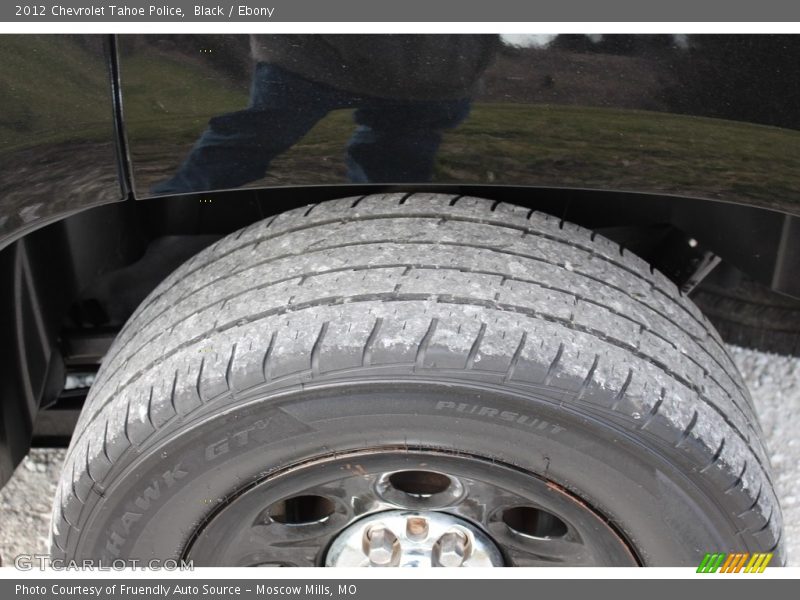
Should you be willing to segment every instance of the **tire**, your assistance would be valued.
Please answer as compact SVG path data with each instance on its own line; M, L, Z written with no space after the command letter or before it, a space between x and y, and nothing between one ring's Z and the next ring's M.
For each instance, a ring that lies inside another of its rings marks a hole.
M800 301L774 292L741 274L738 281L734 286L713 280L704 281L693 294L693 299L716 328L726 342L748 348L785 355L800 356Z
M769 462L748 392L713 327L673 283L621 247L583 228L519 207L475 198L427 194L389 194L337 200L293 210L241 230L195 256L165 280L136 311L114 343L89 394L69 450L55 501L50 549L55 557L104 560L185 557L221 513L266 481L266 494L292 480L294 469L367 451L424 466L425 456L493 462L495 473L548 483L544 494L561 495L602 518L641 565L698 565L705 552L774 552L773 565L782 564L781 513L770 478ZM364 469L370 458L350 459L341 469ZM225 557L211 553L201 563L226 564Z

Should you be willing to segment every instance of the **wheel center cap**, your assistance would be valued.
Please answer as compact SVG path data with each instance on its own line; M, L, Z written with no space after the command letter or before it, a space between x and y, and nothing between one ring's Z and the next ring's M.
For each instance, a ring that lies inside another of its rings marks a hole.
M504 567L504 561L498 547L484 532L469 521L441 512L396 510L372 514L352 524L340 532L334 540L326 555L325 566L337 567Z

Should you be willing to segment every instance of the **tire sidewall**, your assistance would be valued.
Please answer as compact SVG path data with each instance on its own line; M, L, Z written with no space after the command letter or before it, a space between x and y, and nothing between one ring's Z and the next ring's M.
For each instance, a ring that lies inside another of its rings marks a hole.
M691 479L685 466L678 464L647 437L584 409L566 406L543 393L526 394L472 382L443 382L416 376L369 382L352 380L276 392L256 391L240 398L218 399L185 421L178 417L120 458L104 480L102 489L95 485L81 512L79 531L71 531L64 552L74 558L100 558L104 563L119 559L181 558L197 526L216 512L222 500L279 470L313 458L367 449L392 448L398 452L418 447L477 456L528 471L566 488L608 519L629 542L642 565L696 565L708 549L739 548L743 543L712 490L703 490L701 478Z

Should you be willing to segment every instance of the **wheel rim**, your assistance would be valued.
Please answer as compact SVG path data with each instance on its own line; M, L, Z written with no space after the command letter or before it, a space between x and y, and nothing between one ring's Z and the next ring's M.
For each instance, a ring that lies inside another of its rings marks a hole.
M451 454L430 449L374 449L318 458L269 474L220 501L213 513L195 529L184 550L184 557L198 565L263 566L632 566L639 564L631 546L603 516L570 491L536 475L483 457ZM427 521L428 536L408 534L409 520L420 519ZM376 537L374 560L370 558L368 531L383 528ZM468 559L457 560L467 547ZM448 555L440 561L443 543Z

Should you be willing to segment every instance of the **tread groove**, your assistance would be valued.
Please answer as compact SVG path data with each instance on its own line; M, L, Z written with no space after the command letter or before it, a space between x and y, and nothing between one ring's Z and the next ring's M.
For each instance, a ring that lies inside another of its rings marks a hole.
M154 387L151 385L146 407L146 412L147 420L150 425L154 430L157 429L153 422L151 412Z
M695 426L697 422L698 418L698 412L695 410L691 419L685 430L681 434L679 439L675 445L676 448L679 448L687 442L691 432Z
M758 504L759 500L760 500L763 489L763 481L759 485L758 491L754 500L750 506L744 511L737 516L740 518L744 517L748 513L754 510Z
M527 340L527 333L523 332L520 340L509 364L504 380L506 383L512 381L516 369Z
M325 336L328 330L329 322L325 321L322 325L312 348L310 359L310 367L313 375L318 375L322 372L320 366L320 350Z
M357 208L357 207L361 202L363 200L368 197L367 195L363 195L358 197L351 203L350 208L351 209Z
M203 356L200 363L197 376L196 381L195 387L198 398L201 403L205 402L201 391L201 384L202 376L205 364L205 357Z
M744 475L747 469L748 465L747 461L745 460L743 467L737 478L724 492L726 494L730 493L742 483Z
M600 355L596 353L591 366L583 382L575 399L579 401L583 399L590 383L592 381L594 374L599 362Z
M610 408L612 411L616 411L619 405L624 398L628 388L632 380L633 374L633 369L629 368L626 378L622 386L616 395Z
M418 347L415 359L415 368L424 368L424 363L429 344L430 344L439 322L437 318L433 318L430 322L429 326Z
M109 422L106 418L104 429L102 448L103 455L109 463L109 464L113 464L114 461L112 461L108 453L107 445L108 433L108 428Z
M90 457L90 453L89 451L91 447L87 446L85 454L85 468L84 470L92 483L93 488L98 482L94 478L91 472Z
M225 371L225 381L226 387L228 391L232 391L231 382L231 373L237 347L237 342L232 345L230 356L227 362L227 365Z
M647 428L656 416L660 408L664 401L666 394L666 388L662 386L660 390L659 397L651 409L646 420L643 423L641 427L643 430Z
M476 358L487 327L485 323L481 323L480 328L475 340L472 345L468 354L465 365L465 369L472 369Z
M761 533L767 530L771 524L774 513L775 505L771 505L770 511L766 520L763 526L753 532L754 535Z
M71 488L73 493L73 497L78 500L82 504L84 503L80 498L77 492L75 484L76 482L76 466L77 462L73 461L72 465L71 478L70 476L71 484Z
M271 335L269 343L262 361L262 375L266 383L272 380L271 372L271 364L270 360L274 347L277 335L277 331L271 333Z
M123 420L123 432L125 437L129 444L129 446L133 446L133 443L129 435L128 423L130 415L130 402L128 402L125 409L125 417Z
M548 368L544 379L543 384L547 386L551 385L551 383L555 373L555 370L562 356L564 349L564 345L562 341L559 345L555 356Z
M370 366L371 364L373 346L379 334L383 322L383 318L379 318L376 319L371 331L365 343L362 355L362 366Z
M775 543L766 551L769 553L774 553L780 545L782 540L783 530L779 530ZM781 566L786 566L785 559Z
M176 368L170 393L170 403L173 413L177 415L177 410L175 402L175 395L177 387L178 375L178 371Z
M720 458L726 442L724 437L709 463L703 467L700 471L700 473L704 473L709 470L712 466L716 464Z

